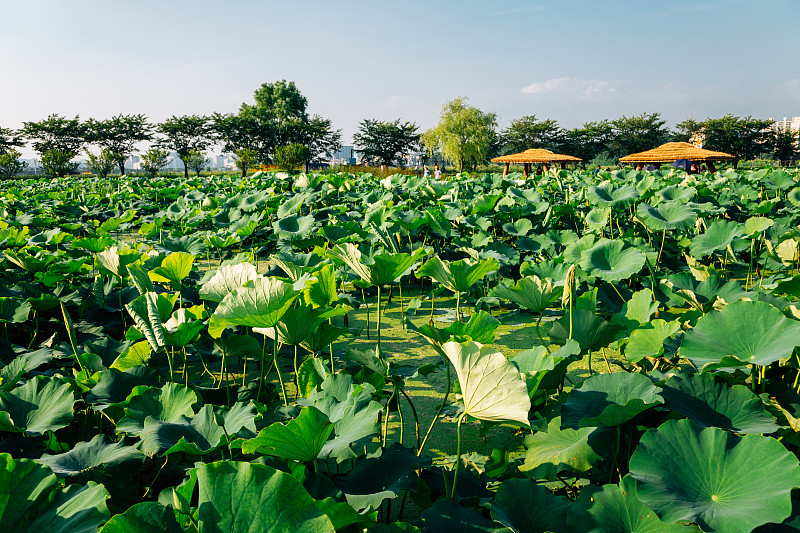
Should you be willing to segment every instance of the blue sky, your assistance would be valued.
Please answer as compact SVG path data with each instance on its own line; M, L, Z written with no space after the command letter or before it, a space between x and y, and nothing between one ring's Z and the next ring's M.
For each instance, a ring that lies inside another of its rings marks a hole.
M330 118L347 143L363 118L412 120L425 129L435 124L443 102L466 95L472 105L497 114L501 127L524 115L556 119L563 127L576 127L588 121L660 111L670 126L692 115L696 120L730 113L764 118L800 115L800 0L634 1L565 0L433 1L344 1L340 2L214 1L7 0L0 2L0 55L4 70L0 87L0 126L13 127L54 114L103 118L119 113L144 113L157 122L172 115L235 111L261 83L285 79L294 81L309 101L309 111Z

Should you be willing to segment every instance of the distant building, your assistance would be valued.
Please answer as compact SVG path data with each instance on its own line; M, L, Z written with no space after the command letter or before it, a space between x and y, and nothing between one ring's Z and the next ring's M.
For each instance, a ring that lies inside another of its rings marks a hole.
M781 120L776 120L774 126L775 130L780 131L785 131L790 130L795 132L800 131L800 116L792 117L790 121L786 116Z
M336 151L332 153L331 160L331 165L354 165L357 163L358 155L353 146L342 146Z

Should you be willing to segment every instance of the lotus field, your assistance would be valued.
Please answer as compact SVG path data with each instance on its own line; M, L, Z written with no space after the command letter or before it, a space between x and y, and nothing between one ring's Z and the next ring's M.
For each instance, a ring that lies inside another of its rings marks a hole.
M526 181L518 174L463 175L447 183L398 174L381 180L369 174L288 175L277 173L190 179L76 178L0 181L0 523L6 531L121 532L369 531L664 532L774 532L800 530L800 255L800 178L796 170L724 171L693 176L671 167L669 171L557 172Z

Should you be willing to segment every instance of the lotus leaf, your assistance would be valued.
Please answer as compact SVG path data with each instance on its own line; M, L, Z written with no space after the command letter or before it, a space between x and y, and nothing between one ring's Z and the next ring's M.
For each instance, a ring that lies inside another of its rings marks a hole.
M800 346L800 323L785 318L779 310L764 302L756 301L740 301L728 305L720 311L714 311L700 318L696 326L687 332L680 349L680 354L690 360L697 368L706 370L721 369L729 369L750 364L765 366L781 359L789 358L796 346Z
M661 392L668 408L686 416L700 427L716 427L733 431L737 433L772 433L778 429L774 417L767 412L761 400L744 385L731 385L715 382L715 377L707 372L702 374L680 375L669 380Z
M67 426L73 421L73 407L75 400L73 393L68 385L55 379L42 376L37 376L27 381L24 385L9 392L0 392L0 430L15 433L24 433L34 436L40 436L49 431L53 431Z
M694 238L691 243L690 251L693 256L699 258L707 256L717 251L726 249L736 239L745 235L745 230L743 225L737 222L721 220L715 220L707 229L705 233Z
M201 533L217 533L239 531L265 531L287 533L291 532L326 533L334 531L332 521L318 509L313 500L299 482L290 475L266 465L251 463L225 461L207 464L197 470L197 482L199 490L197 522Z
M561 295L562 288L557 286L549 279L542 280L538 277L534 275L522 278L512 287L498 286L492 291L492 295L498 297L506 299L515 303L521 307L535 313L540 313L556 302Z
M635 247L626 248L624 242L617 240L602 240L591 248L581 252L580 266L592 276L596 276L608 282L618 281L629 277L639 272L645 263L645 255Z
M662 398L658 395L659 391L645 375L617 371L616 373L596 375L585 380L580 388L573 389L569 394L567 401L562 406L562 423L574 429L585 427L613 427L624 423L649 408L663 403Z
M662 231L680 229L687 229L691 227L696 219L695 213L683 203L675 201L670 201L659 204L656 208L645 203L638 204L637 212L637 216L648 229L652 231Z
M302 462L315 460L333 430L333 426L325 415L313 406L309 406L302 409L298 417L285 424L277 422L261 430L256 437L242 443L242 451L247 454L256 453L263 453L291 461L298 461Z
M528 413L531 406L525 383L521 378L518 369L500 353L473 341L458 343L451 341L443 345L443 351L454 366L460 383L462 399L467 414L481 420L494 421L512 421L528 427Z
M740 438L718 428L701 429L689 420L668 420L656 429L650 429L645 433L630 460L630 473L638 482L638 497L667 522L683 520L695 523L708 532L747 533L762 524L782 521L791 513L791 490L800 486L800 466L796 457L775 439L750 434Z

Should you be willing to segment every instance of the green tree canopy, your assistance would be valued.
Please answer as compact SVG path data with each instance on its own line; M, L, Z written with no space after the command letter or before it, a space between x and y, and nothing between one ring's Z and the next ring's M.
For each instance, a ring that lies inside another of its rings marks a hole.
M23 122L22 134L33 142L33 147L42 157L46 152L54 150L70 154L70 159L76 156L86 142L87 129L85 124L81 122L77 115L72 119L53 114L38 122Z
M459 97L443 105L438 125L424 133L422 137L423 143L429 152L440 151L450 162L458 164L461 173L465 164L476 166L487 161L491 154L491 148L495 144L497 136L495 129L497 125L497 119L495 113L485 113L475 107L468 105L466 97Z
M275 151L275 163L279 166L284 168L291 174L294 170L308 161L310 156L310 153L307 147L299 143L291 143L291 144L277 147Z
M789 129L777 129L774 134L774 155L775 159L788 165L791 160L795 158L798 152L798 135L800 132Z
M150 179L154 178L161 169L167 165L168 159L168 151L154 147L153 147L143 154L142 153L141 167Z
M21 155L16 149L11 149L4 153L0 153L0 178L9 179L14 177L22 172L27 167L27 163L19 159Z
M751 159L763 153L771 152L771 138L773 134L771 128L775 121L769 120L754 119L750 117L739 117L728 114L721 118L707 118L702 124L702 130L705 135L704 148L729 153L736 157L736 164L741 159Z
M512 121L510 125L500 133L500 142L503 148L503 152L507 154L518 153L531 148L540 148L552 150L557 150L562 143L562 130L554 119L538 120L536 115L529 115Z
M24 139L20 132L13 130L14 129L0 127L0 155L5 154L17 147L21 147L25 144Z
M106 120L96 120L91 118L86 122L87 134L87 142L98 145L101 149L105 149L114 154L114 159L120 170L120 175L124 174L124 162L134 150L137 143L152 140L153 126L148 121L146 116L142 114L134 115L126 115L120 114Z
M158 126L158 131L166 137L162 142L164 146L176 152L184 164L184 174L187 179L189 166L187 161L192 151L198 150L203 151L213 143L213 134L208 117L195 115L186 115L178 117L174 115Z
M360 123L358 132L353 136L354 142L363 159L372 164L383 164L389 166L404 166L402 155L414 150L418 147L420 137L417 124L410 122L401 123L399 119L391 122L374 119L365 119Z
M605 120L600 122L591 122L585 123L582 127L564 130L559 151L582 159L586 162L590 161L596 157L609 150L609 145L612 133L612 127L609 121Z
M643 112L641 115L629 117L623 116L610 122L612 128L609 146L610 154L618 158L630 154L655 148L669 140L670 136L669 130L665 127L666 121L662 119L660 113L647 114Z

